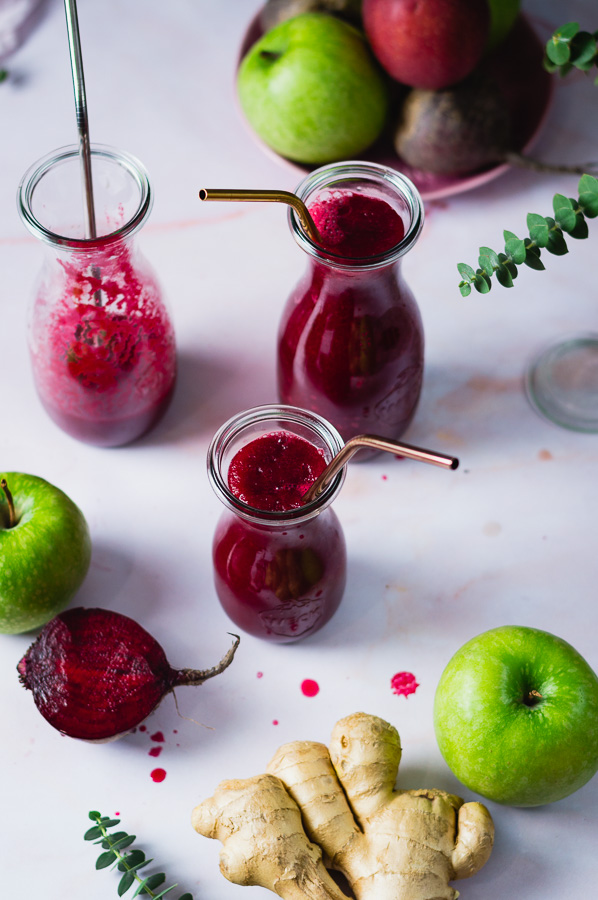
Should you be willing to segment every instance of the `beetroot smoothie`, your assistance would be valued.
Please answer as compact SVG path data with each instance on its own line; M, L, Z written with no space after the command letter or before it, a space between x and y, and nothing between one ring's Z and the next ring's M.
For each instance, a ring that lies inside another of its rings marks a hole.
M242 516L230 511L223 512L216 529L213 544L214 577L217 593L224 610L238 627L255 636L276 642L290 642L314 633L326 624L337 610L343 595L346 578L346 548L341 526L333 509L312 510L311 517L294 521L293 515L301 517L305 492L325 467L327 461L322 451L304 438L286 431L275 431L258 437L241 447L229 464L227 480L230 494L248 508Z
M30 336L31 359L36 387L41 401L51 418L66 432L76 439L100 446L119 446L138 438L155 424L167 408L173 392L176 370L174 332L163 304L159 288L152 274L138 262L134 266L129 245L120 245L107 251L81 254L57 261L49 277L42 283L35 303Z
M149 430L165 412L172 394L177 370L173 328L155 276L137 248L134 238L149 216L153 200L148 174L137 158L115 148L93 144L90 151L94 203L92 211L84 194L79 146L62 147L34 163L20 181L17 207L27 229L46 246L45 260L29 316L29 347L35 384L40 400L52 419L73 438L100 446L118 446L131 442Z
M422 387L424 334L419 309L399 270L399 258L413 245L421 227L421 207L417 222L398 209L392 197L361 187L356 179L351 187L330 186L327 191L306 202L322 238L320 246L294 235L311 256L307 271L288 300L281 319L278 338L278 387L281 401L316 411L337 427L345 440L359 433L375 433L395 440L405 432L415 413ZM309 193L309 176L304 193Z

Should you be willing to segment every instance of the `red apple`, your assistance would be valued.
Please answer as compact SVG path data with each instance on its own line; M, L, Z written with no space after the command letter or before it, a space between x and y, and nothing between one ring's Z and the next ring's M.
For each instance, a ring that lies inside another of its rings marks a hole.
M363 24L374 53L385 70L395 79L411 87L438 90L457 83L471 73L482 57L488 38L490 26L490 11L488 0L363 0Z

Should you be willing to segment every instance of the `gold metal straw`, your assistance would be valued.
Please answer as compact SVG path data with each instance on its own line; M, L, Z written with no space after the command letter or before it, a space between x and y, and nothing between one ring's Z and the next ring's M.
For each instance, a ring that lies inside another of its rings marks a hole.
M318 497L329 485L337 474L355 453L364 447L391 453L440 467L455 470L459 464L459 460L454 457L373 435L357 435L349 439L316 480L310 487L303 498L304 503L309 503Z
M203 201L277 202L285 203L295 210L303 228L314 243L322 244L321 237L306 206L300 198L293 193L281 190L225 189L199 189L199 199Z

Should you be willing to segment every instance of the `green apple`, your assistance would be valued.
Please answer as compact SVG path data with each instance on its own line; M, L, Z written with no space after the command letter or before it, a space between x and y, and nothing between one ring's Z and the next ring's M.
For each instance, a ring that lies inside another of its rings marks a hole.
M434 724L439 748L445 760L457 778L470 789L496 802L516 806L534 806L562 799L583 786L598 771L598 677L581 655L564 640L547 632L529 627L505 626L482 633L465 644L449 661L438 684L434 705Z
M487 49L491 50L503 41L511 29L519 14L520 6L520 0L489 0L490 12L491 17L490 24L490 31L487 43Z
M237 82L241 107L250 125L261 139L276 152L295 161L308 164L319 164L356 157L377 139L385 125L388 108L388 94L385 78L373 57L362 33L344 21L322 13L307 13L283 22L268 32L248 51L239 68Z
M91 544L88 526L82 513L65 493L40 477L22 473L8 472L0 475L0 633L18 633L28 631L43 625L65 608L82 583L89 567L91 552Z

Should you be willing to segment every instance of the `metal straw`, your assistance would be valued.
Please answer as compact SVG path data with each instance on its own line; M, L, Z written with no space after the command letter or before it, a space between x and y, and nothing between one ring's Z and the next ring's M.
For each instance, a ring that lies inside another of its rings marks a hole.
M322 240L315 224L306 206L300 198L293 193L281 190L228 189L199 189L199 199L203 201L282 202L292 207L297 214L303 228L314 243L321 244Z
M87 221L86 237L93 239L97 237L93 191L88 119L85 86L76 0L65 0L65 8L75 101L77 125L79 136L79 149L84 181L86 203Z
M338 473L354 454L363 448L369 448L394 454L444 468L455 470L459 464L459 460L454 457L373 435L364 434L350 438L307 491L303 498L304 503L309 503L318 497L330 484Z

